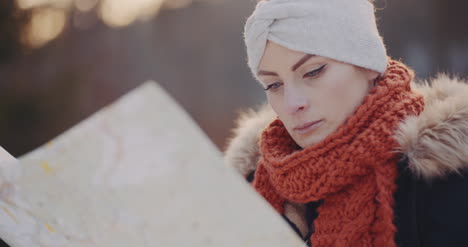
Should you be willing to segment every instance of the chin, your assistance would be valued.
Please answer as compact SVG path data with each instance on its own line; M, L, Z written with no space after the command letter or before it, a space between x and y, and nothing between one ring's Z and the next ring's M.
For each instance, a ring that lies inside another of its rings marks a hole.
M295 140L296 144L300 146L303 150L304 149L317 144L324 140L325 138L326 137L318 136L307 136L309 137L301 138L296 138L298 139L292 138Z
M306 139L303 139L299 140L295 140L296 144L300 146L303 150L304 149L308 147L312 146L317 143L318 143L318 142Z

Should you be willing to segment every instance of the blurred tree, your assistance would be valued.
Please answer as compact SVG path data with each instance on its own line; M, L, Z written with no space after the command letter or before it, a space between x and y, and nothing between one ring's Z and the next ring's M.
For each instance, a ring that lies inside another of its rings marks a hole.
M466 45L468 40L468 33L465 25L468 23L468 16L466 12L468 8L468 2L461 0L446 1L440 0L436 0L434 4L434 20L435 18L434 38L436 58L438 62L435 70L444 71L449 71L454 70L459 74L465 74L468 70L468 65L466 55L466 51L461 48Z
M25 10L21 10L17 5L16 0L2 0L0 3L0 64L5 63L22 52L23 46L21 40L21 31L28 22L30 17L30 11ZM8 247L8 245L0 238L0 247ZM0 105L6 105L2 99L3 102L0 102ZM1 80L5 80L2 78L0 81L0 87L2 83L3 84Z
M31 10L23 10L18 7L15 0L2 0L0 3L0 64L4 63L13 57L21 53L24 47L21 41L21 32L26 25L27 25L31 15Z

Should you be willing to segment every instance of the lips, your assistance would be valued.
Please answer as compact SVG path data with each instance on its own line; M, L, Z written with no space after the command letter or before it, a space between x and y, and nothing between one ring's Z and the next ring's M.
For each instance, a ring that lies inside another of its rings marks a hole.
M305 134L310 132L316 129L320 126L323 121L323 119L322 119L315 121L306 123L301 125L296 126L293 130L297 132L299 134Z

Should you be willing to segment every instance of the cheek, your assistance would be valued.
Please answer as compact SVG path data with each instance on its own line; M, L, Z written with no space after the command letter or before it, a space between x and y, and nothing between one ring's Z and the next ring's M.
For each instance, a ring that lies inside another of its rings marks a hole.
M348 88L346 87L339 77L335 79L331 79L323 82L324 87L320 90L320 94L317 94L316 98L317 102L320 106L320 112L327 115L329 117L335 117L341 113L346 104L347 99L349 95L347 93Z
M345 115L344 118L348 117L348 116L353 114L356 109L361 105L363 100L367 94L368 90L368 87L361 81L357 82L351 82L353 86L347 88L346 92L341 92L340 98L344 99L343 100L343 106L341 110L344 115Z
M267 99L269 104L275 113L282 119L283 115L283 107L282 100L277 96L267 94Z
M367 92L367 88L362 81L357 81L351 80L344 78L340 78L336 77L328 81L326 85L328 85L326 89L323 90L323 94L320 95L322 108L323 109L322 113L327 115L327 117L338 125L342 124L348 116L350 116L354 111L361 103L363 99Z
M289 132L289 126L291 121L291 117L287 112L287 110L284 101L281 97L281 96L276 95L274 96L267 96L268 102L271 107L276 114L279 118L285 125Z
M350 84L349 80L346 75L345 77L343 74L347 74L342 72L340 73L337 72L335 75L328 77L326 83L324 84L328 87L326 88L328 95L329 93L332 98L339 99L346 99L349 95L349 90L353 88Z

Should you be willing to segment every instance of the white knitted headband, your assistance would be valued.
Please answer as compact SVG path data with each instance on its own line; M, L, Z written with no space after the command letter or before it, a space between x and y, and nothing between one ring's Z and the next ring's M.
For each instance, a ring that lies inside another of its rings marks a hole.
M254 75L256 75L259 63L264 53L267 40L272 41L289 49L315 55L323 56L372 70L382 73L386 70L387 62L386 50L376 25L373 5L366 0L270 0L258 2L254 12L247 20L244 31L245 43L247 48L248 64Z

